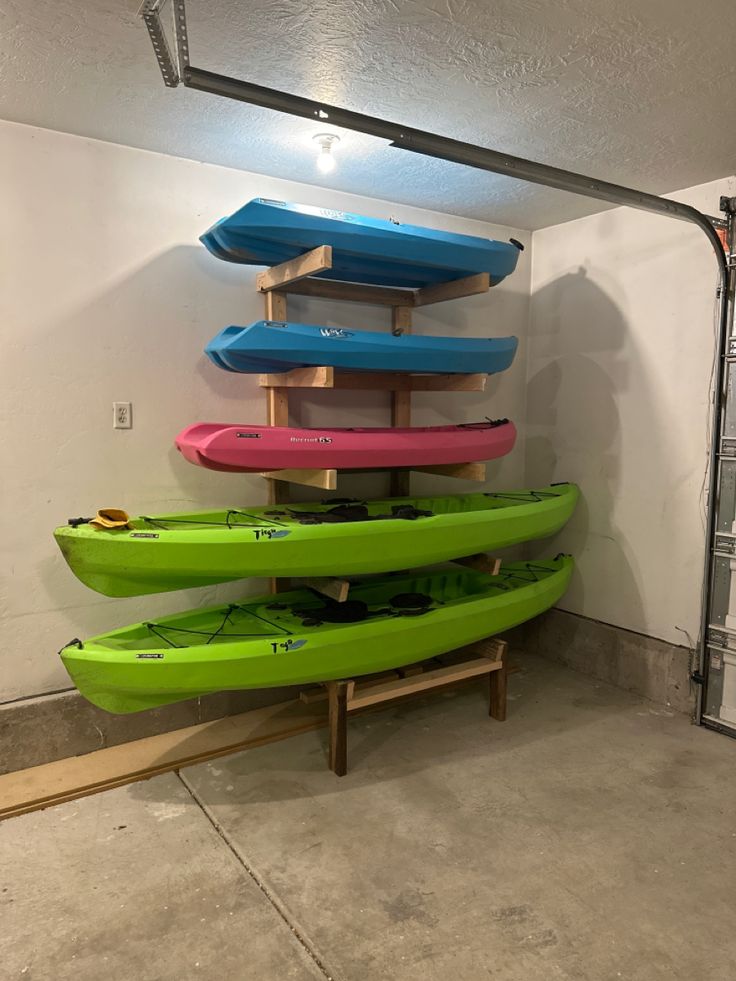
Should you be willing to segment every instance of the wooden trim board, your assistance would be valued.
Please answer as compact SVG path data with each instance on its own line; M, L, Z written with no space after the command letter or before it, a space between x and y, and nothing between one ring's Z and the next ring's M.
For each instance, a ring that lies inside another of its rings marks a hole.
M297 699L209 722L153 736L75 757L61 760L0 776L0 819L11 817L148 778L180 768L324 727L327 723L326 705L306 705Z

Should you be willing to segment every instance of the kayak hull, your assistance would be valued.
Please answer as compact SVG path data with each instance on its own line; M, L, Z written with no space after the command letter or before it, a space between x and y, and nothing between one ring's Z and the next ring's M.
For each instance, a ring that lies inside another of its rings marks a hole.
M394 428L336 428L312 429L206 423L196 423L184 429L176 438L176 446L189 462L213 470L229 472L258 472L294 468L333 468L346 469L401 468L462 463L495 459L510 453L516 439L516 428L507 419L496 422L476 423L455 426Z
M433 657L525 622L554 605L565 592L574 566L570 557L561 556L549 562L507 564L496 577L454 568L357 584L350 597L367 604L371 617L355 624L319 621L322 602L305 590L247 600L243 605L197 610L126 628L82 642L73 642L59 653L77 689L92 703L115 714L138 711L218 691L276 687L360 676ZM401 599L419 593L430 605L406 612Z
M204 351L219 368L244 373L279 373L302 367L328 365L339 369L378 372L439 373L462 374L478 373L493 374L507 370L513 362L518 343L515 337L491 338L456 338L413 335L407 333L395 336L389 332L364 331L288 322L259 321L247 327L230 326L225 328L208 343Z
M425 565L547 537L562 529L575 509L579 490L571 483L533 490L384 500L367 503L371 520L336 523L310 523L301 515L330 511L332 504L294 504L286 510L270 506L135 518L128 529L101 529L86 525L57 528L54 536L72 572L88 587L107 596L132 596L205 586L250 577L353 575L381 573ZM432 514L413 519L378 518L406 506Z
M257 198L210 228L199 239L212 254L224 260L238 263L270 266L293 259L324 244L332 248L332 267L318 276L328 279L405 288L414 288L488 272L493 284L498 283L515 270L519 254L518 247L510 243L370 218L333 210Z

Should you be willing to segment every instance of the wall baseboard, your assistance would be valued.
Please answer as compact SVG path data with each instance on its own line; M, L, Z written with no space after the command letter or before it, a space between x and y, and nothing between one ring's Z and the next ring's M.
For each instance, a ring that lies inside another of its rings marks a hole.
M90 704L76 691L41 696L0 706L0 773L7 773L82 754L259 708L296 697L299 689L280 688L237 692L223 692L130 715L112 715Z
M695 694L690 677L690 652L687 648L554 608L524 626L522 646L526 650L641 696L674 711L692 715L695 707Z

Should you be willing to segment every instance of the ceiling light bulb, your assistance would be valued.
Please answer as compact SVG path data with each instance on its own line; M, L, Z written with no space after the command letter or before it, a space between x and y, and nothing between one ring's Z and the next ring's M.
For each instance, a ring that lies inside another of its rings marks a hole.
M320 149L317 159L317 167L321 173L327 174L335 170L336 162L332 152L333 146L339 143L339 137L335 134L330 134L322 133L314 136L313 139L319 145Z
M321 173L326 174L331 172L335 169L336 163L329 146L324 146L321 151L317 159L317 166Z

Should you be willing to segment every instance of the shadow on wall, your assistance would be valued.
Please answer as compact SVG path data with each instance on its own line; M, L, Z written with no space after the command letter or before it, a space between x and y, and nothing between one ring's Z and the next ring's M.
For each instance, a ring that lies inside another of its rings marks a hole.
M641 442L643 429L654 425L655 410L624 314L614 301L581 270L563 276L538 290L532 297L527 407L526 475L531 486L569 479L580 484L582 498L572 519L553 541L530 546L528 554L534 557L561 551L572 553L578 568L560 608L594 617L612 608L606 594L615 593L614 607L635 630L646 623L641 593L642 575L636 554L643 543L631 540L615 518L620 506L627 450L636 441ZM619 398L635 387L638 405L644 406L636 433L622 427ZM652 440L649 448L654 469L664 465L664 451L660 441ZM626 473L626 494L630 494L636 477ZM647 488L640 487L642 499Z

